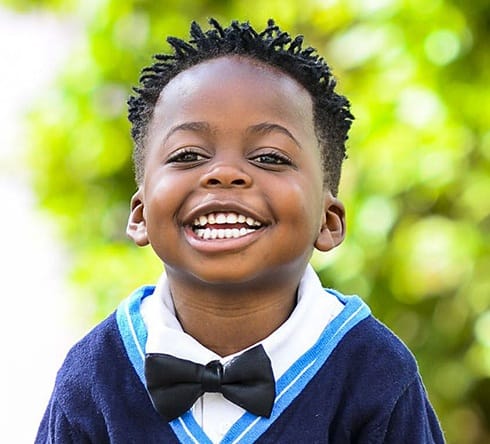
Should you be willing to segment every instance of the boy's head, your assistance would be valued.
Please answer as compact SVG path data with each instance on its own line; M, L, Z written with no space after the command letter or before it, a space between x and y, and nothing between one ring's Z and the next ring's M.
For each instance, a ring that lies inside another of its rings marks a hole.
M258 34L248 23L233 22L228 28L223 28L214 20L209 20L213 28L205 32L194 22L191 27L191 38L189 42L170 37L168 41L174 49L174 53L169 55L156 55L157 62L144 70L140 80L141 86L135 89L137 95L129 99L129 119L132 124L132 135L135 146L133 155L137 182L140 186L144 176L144 165L146 157L146 146L145 141L156 104L164 87L178 74L205 61L225 56L239 55L271 66L287 74L304 87L311 95L313 106L314 127L322 159L324 174L324 183L334 196L337 195L342 163L345 157L345 143L353 117L349 110L349 103L345 97L338 94L334 91L336 83L328 66L322 58L315 54L312 47L302 48L303 37L299 36L293 39L270 20L266 29Z
M351 119L347 101L333 92L334 83L325 64L308 49L302 51L299 39L292 42L271 23L264 33L258 34L247 25L234 24L224 31L214 22L215 29L204 34L193 24L191 44L170 39L177 51L173 56L158 56L161 61L146 71L136 97L130 100L130 117L136 142L136 160L138 191L133 195L127 233L138 246L151 245L164 264L169 279L187 286L196 284L239 285L241 290L262 291L279 281L295 288L315 248L326 252L342 242L345 230L344 207L335 197L345 148L344 144Z

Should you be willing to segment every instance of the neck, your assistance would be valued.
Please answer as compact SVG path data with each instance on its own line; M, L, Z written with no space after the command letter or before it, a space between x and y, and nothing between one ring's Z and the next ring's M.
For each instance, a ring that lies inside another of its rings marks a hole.
M177 316L185 332L192 336L203 345L221 356L226 356L240 351L266 338L286 321L295 307L297 288L299 284L299 278L279 286L276 281L272 280L276 285L257 288L244 287L243 285L229 286L201 285L197 287L173 278L169 275L169 282Z

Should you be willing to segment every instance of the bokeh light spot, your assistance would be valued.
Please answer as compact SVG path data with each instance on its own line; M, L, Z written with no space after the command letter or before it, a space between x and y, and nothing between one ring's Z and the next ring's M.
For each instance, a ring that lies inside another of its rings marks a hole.
M457 58L461 49L461 42L457 35L453 31L441 29L433 32L426 38L424 45L425 52L428 59L433 63L437 65L445 65L451 62Z

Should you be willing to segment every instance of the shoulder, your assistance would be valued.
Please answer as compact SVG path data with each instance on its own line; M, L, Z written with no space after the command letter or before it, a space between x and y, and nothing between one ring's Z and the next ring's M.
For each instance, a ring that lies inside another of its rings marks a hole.
M345 308L327 326L313 350L312 367L321 360L318 371L301 390L281 418L281 424L292 423L311 441L319 440L318 436L328 437L321 442L359 442L368 443L381 442L403 444L435 442L417 438L431 435L440 436L440 431L435 416L427 399L414 356L393 332L370 314L369 308L357 297L341 297ZM396 439L390 440L395 435Z
M79 367L89 367L97 362L96 358L113 347L119 348L120 344L120 340L118 330L115 313L112 314L96 326L71 348L67 355L63 367L69 367L73 362L77 362ZM81 356L85 359L80 360Z
M390 361L395 366L401 366L412 371L417 371L415 357L399 337L389 328L372 315L365 319L352 329L347 339L346 344L356 348L357 352L362 356L367 355L376 355L380 359L385 359Z
M138 358L142 361L142 350L146 341L146 328L140 310L142 299L153 292L154 287L146 286L138 289L120 303L117 310L96 326L71 348L59 372L58 379L70 380L77 377L79 381L91 382L94 378L98 381L106 379L113 380L121 371L127 372L128 368L134 368L131 355L137 347Z
M117 362L124 359L124 352L118 331L115 312L94 328L70 349L57 375L55 386L55 393L68 395L57 396L62 405L64 401L75 401L78 397L83 401L92 391L93 384L112 373Z
M107 343L113 344L117 340L118 332L117 324L115 316L115 311L109 315L109 316L94 327L86 334L72 347L67 356L68 359L73 355L88 351L98 352L101 348L103 350Z
M354 401L351 405L360 410L358 414L367 411L388 412L393 409L401 395L413 384L417 384L420 379L418 367L414 356L403 342L386 326L370 314L369 308L357 297L343 297L342 301L345 305L344 312L356 313L363 306L365 315L348 327L318 374L318 383L326 384L330 392L340 398L347 397ZM346 315L342 313L337 317L342 320ZM335 380L331 379L331 374L335 374ZM351 314L348 319L353 318ZM347 320L341 324L345 325Z
M368 306L357 296L345 296L333 290L328 291L333 294L344 304L344 308L337 318L332 323L336 321L342 325L334 332L345 331L330 358L337 359L339 364L343 362L347 368L356 370L360 368L367 374L378 373L383 369L387 377L392 373L396 375L398 381L402 375L412 379L419 373L415 357L399 337L385 325L373 316Z
M118 361L123 361L123 352L118 335L116 319L114 313L98 325L76 344L69 351L57 375L51 399L38 432L38 441L48 437L65 442L87 442L86 436L94 433L100 438L99 442L105 442L106 433L103 416L99 413L104 406L107 395L112 389L109 383L111 372L116 385L119 378L116 376Z
M385 384L401 392L417 378L419 373L415 357L399 337L377 319L370 315L352 328L339 344L332 357L337 357L339 365L343 363L348 366L348 374L355 373L360 380L370 384L372 388L376 390L376 384L380 383L379 390ZM385 387L381 392L387 392Z
M153 408L145 387L132 363L125 344L118 315L119 309L91 330L88 334L72 347L58 373L52 396L39 432L40 439L45 436L55 437L55 441L64 442L160 442L169 435L170 431ZM131 412L131 421L128 422L128 412ZM155 439L146 439L146 433ZM120 306L127 307L126 300ZM64 437L57 440L58 436Z
M332 401L336 404L332 433L344 433L343 437L364 436L367 442L427 443L442 442L440 428L422 382L415 357L403 342L391 330L372 315L368 315L357 323L343 336L319 373L316 381L315 394L324 390L328 395L327 405Z

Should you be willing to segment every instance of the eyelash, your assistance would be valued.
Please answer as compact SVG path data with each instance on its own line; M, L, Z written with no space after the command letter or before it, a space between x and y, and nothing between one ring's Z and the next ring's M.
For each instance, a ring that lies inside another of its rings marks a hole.
M260 164L275 165L292 165L292 163L291 159L286 156L282 154L280 154L274 151L270 151L272 152L265 152L255 156L250 159L255 162ZM266 158L266 157L274 159L274 161L272 162L266 162L258 160L261 158Z
M291 159L285 155L279 153L275 151L261 153L250 158L251 161L262 166L270 165L271 166L292 165ZM184 148L171 155L167 160L167 163L190 164L198 163L207 159L207 157L191 148ZM264 159L268 158L268 160Z
M199 162L206 159L206 157L192 148L185 148L180 150L173 154L167 159L167 163L192 163ZM193 156L193 159L186 158L184 157Z

